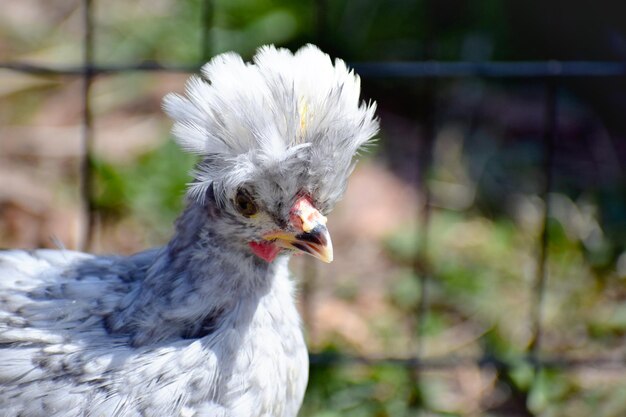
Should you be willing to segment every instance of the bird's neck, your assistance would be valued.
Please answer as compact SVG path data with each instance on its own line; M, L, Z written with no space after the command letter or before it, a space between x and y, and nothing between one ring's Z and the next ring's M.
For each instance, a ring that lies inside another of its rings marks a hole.
M270 263L257 258L242 246L230 243L229 236L221 236L216 219L216 227L206 226L206 207L190 203L177 222L174 236L162 250L148 270L144 279L138 283L137 287L121 304L127 306L109 318L109 326L115 333L126 333L131 336L133 344L137 346L158 342L174 338L196 338L211 334L232 311L238 311L242 303L254 307L262 297L272 291L273 280L279 270L287 268L287 258L283 256Z

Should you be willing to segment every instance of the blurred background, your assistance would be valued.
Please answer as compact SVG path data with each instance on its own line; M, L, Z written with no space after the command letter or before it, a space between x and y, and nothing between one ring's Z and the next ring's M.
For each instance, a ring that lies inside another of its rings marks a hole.
M300 279L300 303L312 356L311 377L301 416L626 416L626 94L626 2L594 1L330 0L11 0L3 2L0 17L0 247L63 247L103 253L130 253L167 242L195 159L182 153L169 139L169 123L159 106L166 92L183 90L185 79L213 54L233 50L249 58L260 44L272 43L294 49L310 41L351 64L362 76L363 98L377 100L382 128L377 146L363 157L350 182L346 196L328 220L335 246L335 262L327 266L297 258L291 266Z

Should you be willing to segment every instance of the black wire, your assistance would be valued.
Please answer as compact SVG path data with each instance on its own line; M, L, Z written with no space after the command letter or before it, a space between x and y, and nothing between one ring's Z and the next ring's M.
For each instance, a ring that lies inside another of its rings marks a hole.
M481 63L457 61L453 62L433 61L413 61L409 62L355 62L350 65L363 77L418 78L422 77L435 78L464 77L503 78L585 77L603 77L622 76L626 75L626 64L620 62L600 61L529 61L507 62L485 62ZM43 75L81 75L88 71L95 75L124 72L141 71L184 72L182 73L196 72L202 65L174 65L149 61L128 65L58 66L33 64L25 62L0 62L0 68L19 72Z

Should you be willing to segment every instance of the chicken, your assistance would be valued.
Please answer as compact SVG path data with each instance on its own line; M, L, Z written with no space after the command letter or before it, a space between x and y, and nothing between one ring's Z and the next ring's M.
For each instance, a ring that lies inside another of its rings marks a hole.
M167 245L127 257L90 255L66 250L0 251L0 415L4 417L138 417L216 417L297 416L308 380L308 357L294 300L294 285L288 273L288 259L292 253L306 253L328 263L334 256L325 217L342 195L359 150L371 140L379 128L374 105L360 101L360 80L341 60L334 60L311 44L294 53L271 46L260 47L250 64L232 52L216 56L202 68L202 77L191 76L184 95L170 94L164 100L164 110L174 120L173 135L182 148L200 156L188 191L185 208L176 223L174 235Z

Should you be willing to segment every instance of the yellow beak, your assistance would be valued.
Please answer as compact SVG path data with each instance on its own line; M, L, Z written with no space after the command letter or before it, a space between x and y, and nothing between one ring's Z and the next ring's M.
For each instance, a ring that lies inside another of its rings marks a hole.
M296 233L279 232L271 233L264 236L264 239L274 241L275 244L280 247L306 253L324 262L329 263L333 261L333 249L330 235L325 225L318 224L308 232Z

